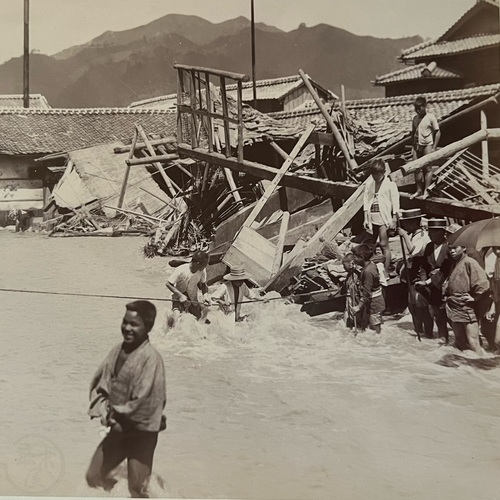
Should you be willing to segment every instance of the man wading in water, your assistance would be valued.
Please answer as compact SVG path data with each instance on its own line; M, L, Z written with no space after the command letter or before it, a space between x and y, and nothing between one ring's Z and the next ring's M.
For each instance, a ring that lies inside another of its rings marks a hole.
M155 305L147 301L136 301L126 305L126 311L121 327L123 342L112 349L96 373L91 383L90 398L91 402L89 414L92 418L100 418L102 425L110 428L107 435L97 448L86 475L87 484L92 488L100 487L109 492L118 481L112 477L113 470L127 458L128 474L128 486L131 496L137 498L148 498L147 489L152 470L153 458L159 432L167 427L163 412L166 402L166 386L163 361L161 355L151 346L148 335L154 324L156 313Z

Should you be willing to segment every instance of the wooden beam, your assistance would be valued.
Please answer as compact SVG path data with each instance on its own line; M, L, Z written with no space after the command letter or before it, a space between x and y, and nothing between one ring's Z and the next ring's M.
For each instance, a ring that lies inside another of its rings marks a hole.
M121 190L118 202L118 208L122 208L126 190L127 185L130 171L130 165L127 163ZM134 133L133 141L130 149L128 158L129 160L133 157L138 138L138 132L136 127Z
M238 136L237 153L238 161L243 161L243 155L244 137L243 114L242 86L242 82L238 80L237 85L237 102L238 124Z
M299 70L299 74L324 117L334 136L345 158L350 169L353 170L359 168L355 160L352 156L343 138L338 129L320 98L310 82L309 76L304 73L300 68Z
M245 74L242 74L204 67L186 65L174 63L173 67L176 69L189 71L193 70L199 72L203 72L212 74L217 76L229 78L236 81L241 81L245 82L249 81L249 76Z
M271 290L282 291L289 283L291 278L297 274L302 266L306 258L316 255L323 247L324 243L333 240L337 234L341 231L363 206L363 195L366 181L360 185L343 205L340 209L335 212L329 219L304 246L302 250L299 252L282 267L277 275L268 282L264 287L267 290Z
M182 95L184 91L184 72L180 69L178 69L177 74L177 143L183 142L184 140L183 136L182 115L181 107L182 103Z
M177 142L175 137L170 136L163 138L150 140L150 144L153 146L163 145L170 144L174 144ZM119 147L114 147L114 153L117 154L127 153L131 151L131 145L127 146ZM142 142L138 141L135 146L135 149L141 149L147 146Z
M231 156L231 149L230 132L229 123L228 119L230 118L228 113L227 98L225 78L221 76L220 81L220 87L222 104L223 114L223 122L225 142L225 151L226 157Z
M305 144L307 138L315 128L315 124L309 124L289 155L272 181L268 186L261 198L260 198L245 222L243 227L250 227L262 209L269 198L277 188L281 180L291 166L293 162Z
M191 117L191 143L193 147L198 147L197 134L197 121L195 112L196 108L196 91L195 87L196 83L194 70L191 69L189 83L190 81L190 105L188 111ZM182 112L182 106L181 109Z
M452 155L461 150L469 147L487 138L489 132L485 130L479 130L479 131L458 141L457 141L420 158L412 161L401 167L403 174L406 175L416 172L429 165L437 161Z
M481 154L482 162L482 170L484 176L489 176L489 159L488 144L488 140L486 139L482 141L481 146L482 156ZM482 130L487 130L487 117L484 109L481 109L480 114L480 122Z
M130 166L136 166L141 165L152 164L155 162L170 162L174 160L179 160L179 155L171 153L173 154L160 155L150 156L146 156L142 158L134 158L126 160L126 164Z
M500 139L500 128L492 128L494 129L489 129L487 130L489 139Z
M290 217L290 213L287 211L285 211L282 217L278 239L276 246L276 251L271 272L271 276L274 277L278 273L281 266L284 246L289 224Z
M234 171L247 173L261 179L272 180L277 174L279 170L273 167L246 160L240 163L236 158L227 158L222 154L214 152L209 154L205 149L192 149L189 144L178 144L178 150L180 155L187 156L197 160L229 168ZM312 193L321 196L345 199L352 193L356 186L346 182L336 182L309 176L288 173L283 176L280 182L281 185Z
M235 183L233 175L230 169L226 167L225 169L224 167L224 172L229 185L233 196L235 201L240 204L242 205L242 201L241 196Z
M486 188L480 185L476 178L473 176L471 174L464 165L459 163L457 167L464 175L466 178L470 187L488 204L495 204L498 202L489 195Z

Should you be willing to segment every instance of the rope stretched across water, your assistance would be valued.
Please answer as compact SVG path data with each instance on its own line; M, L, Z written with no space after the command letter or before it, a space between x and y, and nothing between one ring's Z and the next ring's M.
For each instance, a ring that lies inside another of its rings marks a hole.
M126 296L116 295L95 294L76 292L58 292L38 290L33 290L6 288L0 288L0 292L38 294L48 295L67 296L101 298L136 300L145 300L167 302L178 302L178 300L169 298ZM321 290L299 294L293 294L285 296L249 300L238 302L242 304L260 302L267 302L277 300L285 300L293 298L305 297L327 292L337 292L330 298L340 297L340 289L325 289ZM206 307L218 306L221 304L217 303L207 305L202 302L192 301L186 301L192 303L198 303ZM236 305L233 303L224 303L224 305Z

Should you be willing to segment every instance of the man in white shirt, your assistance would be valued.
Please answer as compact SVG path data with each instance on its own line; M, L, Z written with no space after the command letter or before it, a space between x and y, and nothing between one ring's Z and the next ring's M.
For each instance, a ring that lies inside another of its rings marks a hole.
M169 319L169 326L173 326L178 317L181 312L188 312L195 316L200 322L205 323L208 312L208 307L202 307L202 304L209 305L210 301L208 295L206 268L208 264L209 257L207 253L202 251L194 252L190 263L183 264L175 269L166 282L166 286L172 293L172 303L173 317ZM198 301L198 289L203 293L203 302Z
M433 114L427 112L426 108L427 104L425 97L422 96L415 99L414 106L416 113L413 119L412 126L413 159L418 159L436 150L441 137L441 133L437 119ZM421 196L425 199L428 195L428 189L432 181L433 172L431 165L428 165L415 174L417 190L411 198Z

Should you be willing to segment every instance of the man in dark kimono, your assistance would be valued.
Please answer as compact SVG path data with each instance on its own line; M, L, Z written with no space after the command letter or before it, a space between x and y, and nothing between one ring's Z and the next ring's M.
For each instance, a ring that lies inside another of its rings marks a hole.
M463 350L470 348L480 355L482 354L479 338L479 327L476 312L476 305L489 291L489 282L485 272L476 260L466 255L466 247L454 245L450 249L451 255L455 263L445 287L446 310L448 318L451 322L455 337L455 345L458 349Z
M446 219L442 218L431 218L428 222L428 236L431 241L427 245L424 251L422 263L422 268L425 274L425 278L415 283L416 289L426 297L429 303L430 312L436 324L438 332L438 337L443 338L448 342L449 339L446 314L444 307L442 288L451 271L453 264L453 260L451 256L449 247L446 242L447 228L448 227Z
M163 411L166 403L166 388L163 359L159 353L151 346L148 335L154 324L156 313L155 305L147 301L136 301L126 305L126 311L121 327L123 342L112 349L96 373L91 383L90 398L91 402L89 414L92 418L100 418L101 424L109 428L109 432L97 448L86 475L88 485L110 491L116 482L112 475L113 470L127 458L129 492L133 498L148 498L147 489L152 470L153 457L158 438L158 433L166 427Z

